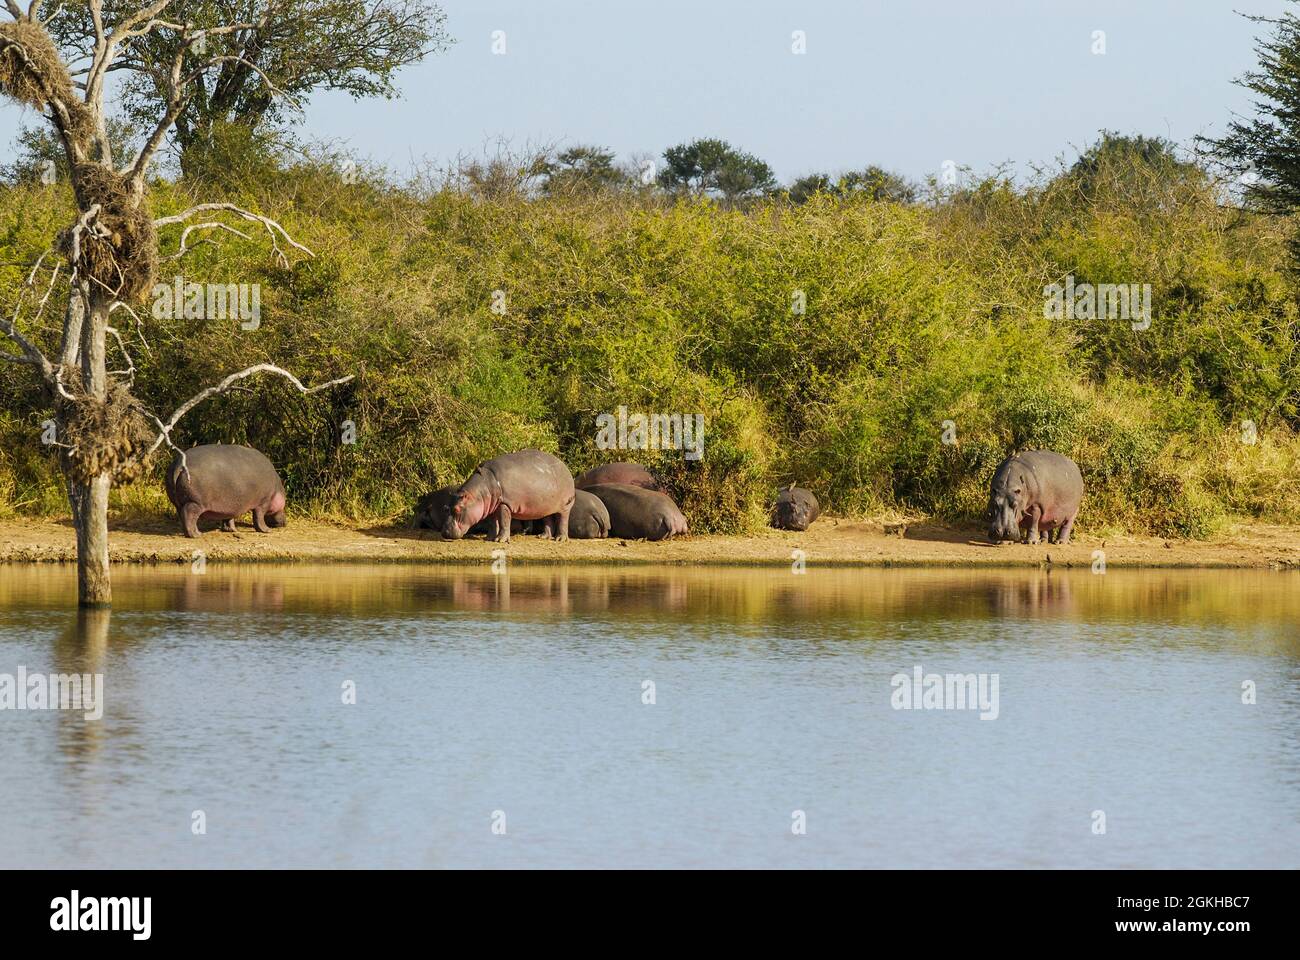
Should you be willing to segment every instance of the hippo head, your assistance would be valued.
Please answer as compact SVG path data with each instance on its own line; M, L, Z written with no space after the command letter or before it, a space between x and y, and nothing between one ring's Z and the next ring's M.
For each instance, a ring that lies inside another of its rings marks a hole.
M806 530L814 519L812 505L804 500L779 500L774 506L772 518L773 525L779 529L802 531Z
M1000 472L995 476L991 488L987 516L989 524L988 537L991 542L1020 539L1020 520L1024 516L1028 502L1025 477L1018 467Z
M483 512L481 500L469 493L462 492L457 494L451 503L441 529L442 535L445 539L456 540L460 539L482 518Z
M266 514L265 521L269 527L276 528L281 528L287 526L287 518L285 510L281 510Z

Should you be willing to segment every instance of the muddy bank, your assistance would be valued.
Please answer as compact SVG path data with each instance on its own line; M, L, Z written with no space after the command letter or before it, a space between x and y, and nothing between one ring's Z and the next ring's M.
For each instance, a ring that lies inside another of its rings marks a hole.
M512 563L642 563L751 565L789 565L797 559L796 549L808 565L885 566L1090 566L1101 549L1108 567L1300 568L1300 526L1239 525L1213 541L1173 541L1156 538L1106 538L1084 536L1067 546L990 545L976 529L919 523L900 530L877 523L824 518L803 534L768 530L751 536L696 536L657 543L619 540L552 542L533 537L517 537L505 548ZM397 527L348 527L294 520L288 527L263 536L244 523L232 534L213 530L194 542L177 534L172 523L110 523L111 560L118 563L190 563L200 549L208 562L255 561L488 563L499 545L479 539L445 543L434 533ZM73 561L75 536L68 519L0 521L0 563Z

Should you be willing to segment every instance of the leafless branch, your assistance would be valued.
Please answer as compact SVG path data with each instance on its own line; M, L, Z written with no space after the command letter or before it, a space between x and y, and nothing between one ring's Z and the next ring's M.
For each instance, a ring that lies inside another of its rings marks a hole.
M160 433L144 456L149 456L165 441L170 442L170 434L180 420L191 410L206 399L224 392L240 380L261 373L270 373L286 378L301 394L310 395L346 383L354 379L353 374L308 388L297 377L280 367L267 363L261 363L232 374L216 385L208 387L188 400L174 411L166 424L160 424Z
M183 223L195 215L204 212L229 212L249 221L262 224L267 230L271 238L274 252L281 266L288 266L288 260L278 243L277 237L283 239L287 244L311 257L316 256L310 249L294 240L280 224L264 216L255 214L229 203L205 203L193 207L179 214L156 219L154 223L155 229Z
M225 230L247 240L252 239L249 235L228 225L218 221L211 221L187 226L181 235L179 248L176 253L164 258L163 262L168 262L182 258L192 248L186 245L190 233L200 230L215 229ZM204 240L200 243L210 243L211 241Z

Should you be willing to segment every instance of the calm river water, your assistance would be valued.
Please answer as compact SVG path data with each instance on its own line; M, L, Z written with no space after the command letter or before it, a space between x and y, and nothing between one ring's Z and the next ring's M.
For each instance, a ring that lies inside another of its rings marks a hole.
M70 568L0 566L0 707L6 677L75 673L103 674L103 718L72 710L0 709L0 867L430 867L503 866L978 867L1300 867L1300 572L809 570L518 567L498 577L486 567L252 566L117 569L112 614L78 614Z

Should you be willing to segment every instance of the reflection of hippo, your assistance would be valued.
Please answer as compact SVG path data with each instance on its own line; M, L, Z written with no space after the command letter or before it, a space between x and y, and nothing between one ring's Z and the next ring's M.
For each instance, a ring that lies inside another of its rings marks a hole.
M443 526L443 537L458 540L483 519L495 521L494 540L509 543L512 519L516 517L522 520L544 519L542 537L554 536L561 541L568 539L569 516L575 500L574 481L566 466L554 456L538 450L526 450L493 458L480 465L458 490Z
M771 526L780 529L800 531L806 530L811 523L818 518L820 511L818 500L812 492L803 488L789 486L780 491L772 509Z
M1055 534L1054 543L1067 544L1079 509L1083 492L1083 480L1078 466L1070 459L1055 452L1032 450L1014 455L1003 461L996 470L991 484L988 510L990 527L988 534L991 541L1020 540L1023 529L1030 544L1039 543L1041 531Z
M415 507L413 525L417 529L427 529L441 532L454 502L459 486L453 485L429 493L420 498ZM487 536L496 536L496 518L487 518L476 524L467 531L466 536L482 535ZM511 519L511 534L537 532L534 528L537 522Z
M198 522L213 519L225 521L222 528L229 531L235 530L235 518L251 511L254 528L263 533L286 524L284 487L274 467L265 455L249 447L236 445L202 445L176 456L165 478L167 494L176 509L185 535L192 538L199 537Z
M595 485L615 483L632 485L659 492L665 492L662 487L648 470L639 464L628 462L615 462L596 467L581 474L575 481L575 488L585 489Z
M603 539L608 537L611 524L609 512L602 501L596 496L586 490L576 490L573 508L569 517L568 529L570 537L578 539Z
M677 506L667 495L630 484L611 483L592 486L586 491L600 498L610 513L610 536L632 539L659 540L687 532L687 521Z

